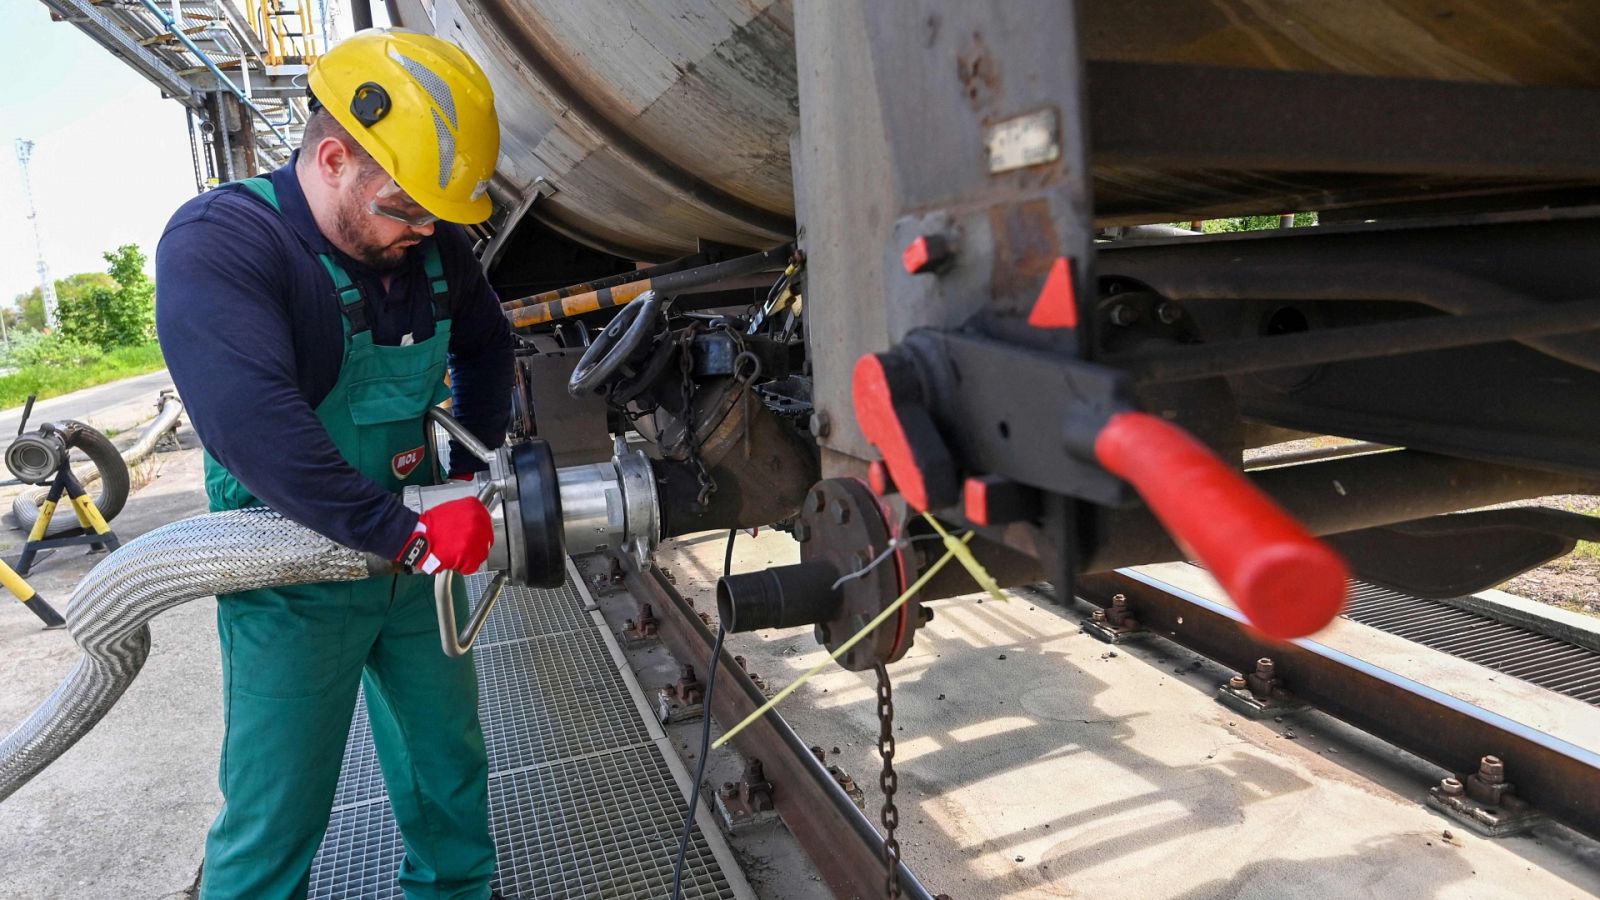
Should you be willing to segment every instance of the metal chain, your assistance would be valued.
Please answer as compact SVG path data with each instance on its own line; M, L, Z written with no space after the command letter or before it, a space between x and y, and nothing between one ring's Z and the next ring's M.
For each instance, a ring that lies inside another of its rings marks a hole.
M679 367L682 410L680 418L682 432L671 448L663 447L664 454L675 457L681 452L684 460L694 468L699 488L695 505L698 510L704 510L711 494L717 490L717 485L699 454L693 404L694 385L693 381L691 344L698 326L691 324L680 340Z
M885 829L884 860L886 871L885 895L892 900L901 896L896 870L900 859L900 849L895 833L900 820L894 799L898 784L893 764L895 745L893 726L894 709L890 682L886 667L881 663L875 666L877 677L878 716L880 725L879 752L884 762L879 783L884 796L880 819Z

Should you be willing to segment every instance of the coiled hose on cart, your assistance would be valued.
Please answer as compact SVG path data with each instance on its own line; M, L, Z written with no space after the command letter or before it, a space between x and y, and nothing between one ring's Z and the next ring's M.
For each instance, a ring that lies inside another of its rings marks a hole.
M76 479L86 488L97 480L103 482L94 502L103 518L108 522L123 509L131 489L129 469L151 453L162 436L175 428L183 409L182 399L172 394L163 394L157 415L145 428L136 442L120 454L109 438L83 423L71 421L65 423L64 439L68 448L81 450L91 462L74 470ZM13 513L20 531L31 533L49 489L41 488L20 494L13 500ZM79 526L74 515L54 517L46 536L62 533Z
M388 563L338 544L267 509L255 508L198 516L167 525L124 544L87 574L67 602L67 627L84 654L71 673L29 717L0 741L0 802L67 751L109 711L141 670L150 649L149 620L162 612L196 598L265 587L358 580L376 573Z

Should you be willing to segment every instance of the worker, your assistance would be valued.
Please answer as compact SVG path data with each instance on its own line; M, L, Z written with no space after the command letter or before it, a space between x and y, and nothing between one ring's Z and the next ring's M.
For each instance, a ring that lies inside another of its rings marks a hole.
M363 687L374 743L406 853L397 880L408 898L488 898L496 855L488 824L486 760L472 659L442 653L432 588L434 572L470 573L484 563L493 538L490 515L475 497L451 501L417 515L399 502L402 486L434 483L443 473L425 437L424 413L449 396L455 417L489 447L504 443L514 362L509 329L461 224L481 223L492 210L486 191L498 157L499 129L490 84L472 58L440 37L375 28L355 34L316 60L308 75L312 109L299 148L281 169L204 193L181 206L165 229L156 257L158 333L166 361L205 449L205 482L212 511L263 505L343 545L403 563L410 571L353 582L241 591L218 598L225 726L219 778L224 804L208 835L202 882L203 900L304 897L314 856L327 828L358 688ZM482 463L453 446L448 475L468 478Z

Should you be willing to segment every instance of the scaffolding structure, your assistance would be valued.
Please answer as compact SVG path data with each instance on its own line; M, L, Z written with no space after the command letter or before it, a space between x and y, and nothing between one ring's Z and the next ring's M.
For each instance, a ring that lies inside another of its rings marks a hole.
M243 6L233 0L41 0L56 20L71 23L187 109L197 191L283 165L299 142L308 115L306 73L330 40L328 0L242 0Z

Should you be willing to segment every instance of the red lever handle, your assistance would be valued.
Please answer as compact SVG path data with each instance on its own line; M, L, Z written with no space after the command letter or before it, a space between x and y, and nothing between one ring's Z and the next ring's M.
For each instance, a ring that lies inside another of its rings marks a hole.
M1347 594L1348 566L1332 549L1309 533L1279 506L1180 427L1145 413L1127 412L1114 414L1096 438L1094 452L1101 466L1133 485L1183 549L1204 563L1255 627L1270 637L1285 639L1304 636L1320 630L1339 614Z

